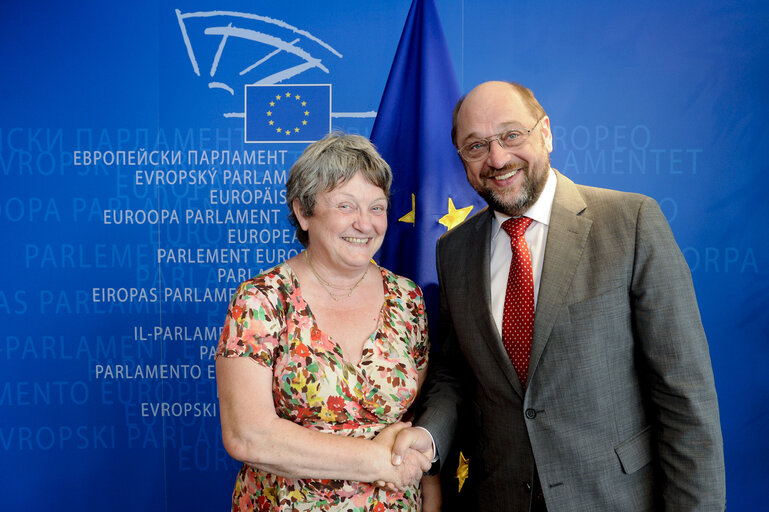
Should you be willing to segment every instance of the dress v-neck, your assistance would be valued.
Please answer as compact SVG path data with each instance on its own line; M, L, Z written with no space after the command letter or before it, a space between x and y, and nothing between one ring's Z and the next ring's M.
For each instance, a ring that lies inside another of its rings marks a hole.
M368 354L372 354L374 351L367 351L368 346L375 340L382 327L384 312L389 300L391 292L385 270L378 266L382 280L383 288L383 300L379 310L375 327L371 334L366 337L363 342L360 359L354 363L346 358L341 345L330 335L321 328L315 315L312 310L310 304L303 295L301 286L298 276L290 264L284 263L290 274L292 285L294 289L302 299L305 304L308 317L310 318L314 327L324 336L330 341L339 357L345 364L359 368Z

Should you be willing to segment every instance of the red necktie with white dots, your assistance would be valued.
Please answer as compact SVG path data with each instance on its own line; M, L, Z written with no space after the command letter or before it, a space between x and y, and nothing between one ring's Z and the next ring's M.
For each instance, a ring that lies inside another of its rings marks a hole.
M503 223L502 227L511 239L512 257L505 298L502 325L502 339L505 348L524 388L527 384L528 370L531 349L534 315L534 291L531 258L524 234L533 219L526 217L510 218Z

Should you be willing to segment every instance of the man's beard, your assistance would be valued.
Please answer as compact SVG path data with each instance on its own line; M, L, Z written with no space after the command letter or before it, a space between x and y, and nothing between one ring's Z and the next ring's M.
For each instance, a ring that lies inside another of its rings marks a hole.
M549 160L549 155L546 155L545 161L537 164L537 167L531 168L528 164L518 172L524 172L524 180L518 194L511 200L498 196L490 187L476 188L476 190L479 194L487 203L491 209L512 217L521 216L534 204L539 197L546 183L550 165ZM505 167L504 172L521 166L516 164Z

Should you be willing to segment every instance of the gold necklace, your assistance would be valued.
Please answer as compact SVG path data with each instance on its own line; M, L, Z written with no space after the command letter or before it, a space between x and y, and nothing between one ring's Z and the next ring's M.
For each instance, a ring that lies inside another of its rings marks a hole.
M353 286L348 288L348 287L334 285L323 279L317 272L313 266L309 257L309 250L305 250L305 259L310 269L320 284L334 301L338 301L342 298L349 298L353 292L365 278L369 269L369 265L367 264L366 269L363 274ZM346 294L342 293L335 293L331 291L331 288L342 289L347 289L348 291Z

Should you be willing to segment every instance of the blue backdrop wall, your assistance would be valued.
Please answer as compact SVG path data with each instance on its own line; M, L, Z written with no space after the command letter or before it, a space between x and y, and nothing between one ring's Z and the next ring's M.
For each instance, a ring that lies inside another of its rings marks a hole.
M380 2L137 1L133 2L4 2L0 8L0 226L2 241L0 308L0 501L3 510L226 510L238 465L222 449L212 356L231 292L238 282L294 254L300 248L287 221L284 188L289 167L314 134L332 127L369 136L411 0ZM729 510L766 510L769 499L769 381L767 245L767 130L762 124L769 113L769 4L757 1L607 2L522 2L438 0L437 5L461 92L487 79L516 79L533 89L550 116L555 137L552 165L579 183L645 193L659 200L692 271L713 360L725 439ZM247 104L245 85L320 85L324 87L281 89L286 124L279 137L260 131L268 120L257 99ZM309 99L301 109L286 100L298 91ZM255 128L259 142L245 142L248 123Z

